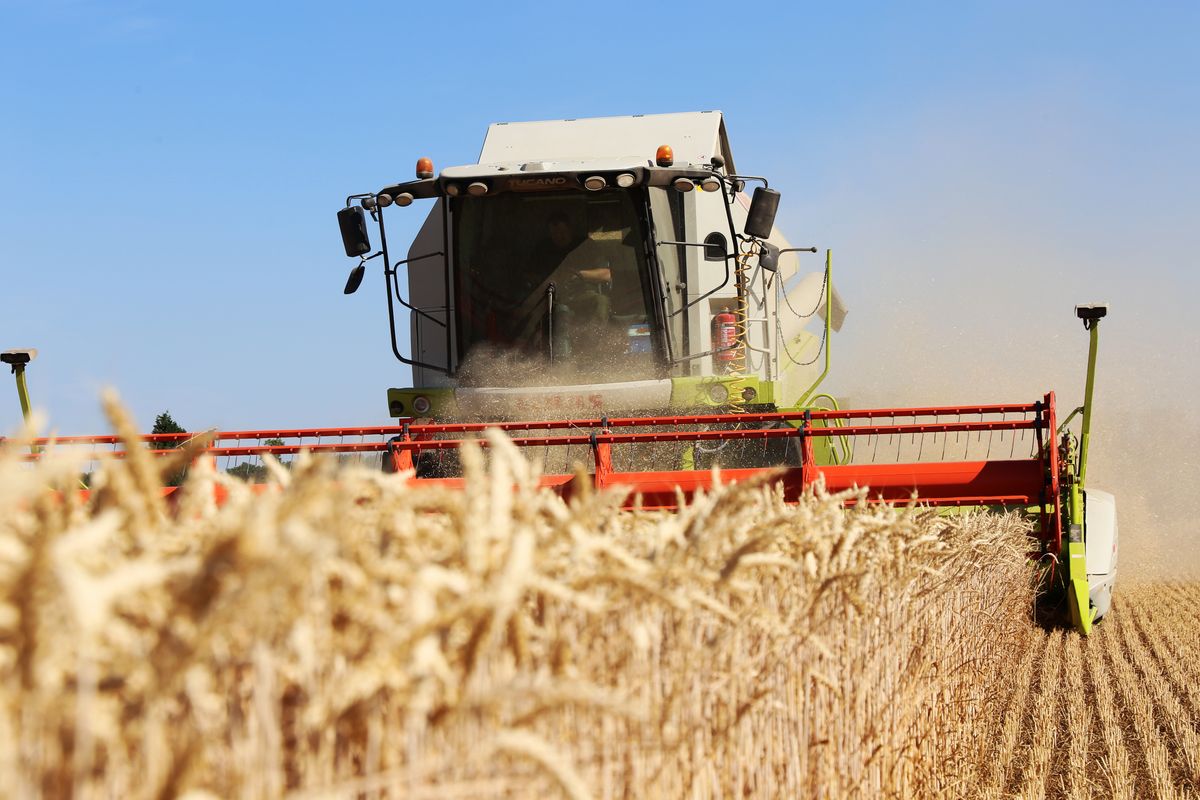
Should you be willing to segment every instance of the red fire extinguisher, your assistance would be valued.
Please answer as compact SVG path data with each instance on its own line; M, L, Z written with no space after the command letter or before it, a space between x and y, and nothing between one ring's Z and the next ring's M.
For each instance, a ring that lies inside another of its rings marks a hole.
M737 316L727 307L712 317L712 325L713 370L719 374L728 371L730 365L738 358L738 351Z

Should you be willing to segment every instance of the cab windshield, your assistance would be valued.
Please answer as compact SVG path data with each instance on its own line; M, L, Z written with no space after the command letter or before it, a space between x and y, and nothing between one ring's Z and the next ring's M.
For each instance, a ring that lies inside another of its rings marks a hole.
M462 364L459 377L466 383L502 385L522 380L521 369L532 372L526 377L547 382L606 382L653 377L660 362L651 296L651 275L646 263L643 226L634 196L625 190L539 194L506 193L484 198L457 198L452 207L454 236L456 312ZM486 368L502 364L502 375Z

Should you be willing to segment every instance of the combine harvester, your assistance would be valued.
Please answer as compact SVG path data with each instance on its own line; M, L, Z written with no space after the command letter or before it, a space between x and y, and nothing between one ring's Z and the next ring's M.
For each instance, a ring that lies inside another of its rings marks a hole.
M566 496L579 487L580 462L594 487L629 486L631 507L672 508L715 482L736 482L770 469L790 501L819 480L831 492L869 486L869 500L1022 510L1034 520L1048 604L1068 610L1073 626L1084 634L1109 608L1117 561L1117 527L1113 495L1085 488L1098 329L1105 305L1075 308L1091 338L1084 404L1060 423L1053 392L1027 403L846 410L820 388L829 371L832 334L840 329L847 312L833 284L829 251L822 270L801 274L799 252L773 226L780 195L765 178L737 173L720 112L494 124L489 128L478 164L436 170L428 157L417 160L416 179L348 197L338 219L346 254L357 259L344 293L358 290L370 261L381 259L393 354L411 369L414 387L388 389L388 408L397 425L373 428L225 432L209 452L231 459L314 451L382 453L383 467L418 483L459 486L457 455L460 444L489 428L501 429L543 465L542 485ZM406 214L417 201L433 202L404 260L389 254L384 214ZM76 444L109 444L105 437L75 437ZM407 337L398 333L399 306L407 313ZM379 250L370 245L368 216L377 227ZM146 436L170 446L187 435ZM1077 437L1066 426L1078 415L1082 429ZM815 318L822 323L818 334L804 329Z

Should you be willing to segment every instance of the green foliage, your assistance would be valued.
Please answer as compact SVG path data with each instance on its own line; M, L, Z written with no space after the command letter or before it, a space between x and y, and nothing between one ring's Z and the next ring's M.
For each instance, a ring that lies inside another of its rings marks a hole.
M265 482L267 475L267 470L265 466L260 464L255 464L251 462L243 462L227 470L227 474L232 475L245 481L251 483L260 483Z
M171 415L169 411L165 411L156 417L151 433L155 434L176 433L184 433L188 431L178 424ZM169 486L180 486L186 477L186 469L166 478L164 483ZM182 442L160 441L150 443L151 449L160 450L174 449Z
M151 433L156 434L181 433L187 433L187 430L178 424L171 415L169 411L165 411L156 417ZM177 444L170 442L153 442L151 445L152 449L173 449Z

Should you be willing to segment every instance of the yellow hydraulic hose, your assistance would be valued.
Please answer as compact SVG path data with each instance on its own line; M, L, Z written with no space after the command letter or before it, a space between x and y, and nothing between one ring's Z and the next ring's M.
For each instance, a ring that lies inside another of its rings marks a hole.
M744 413L746 400L743 394L747 372L747 351L749 332L749 315L746 282L750 259L756 256L759 251L758 241L745 242L735 261L735 285L737 289L737 302L734 313L735 317L736 345L734 356L729 363L729 374L732 379L726 383L729 390L728 406L731 413Z

